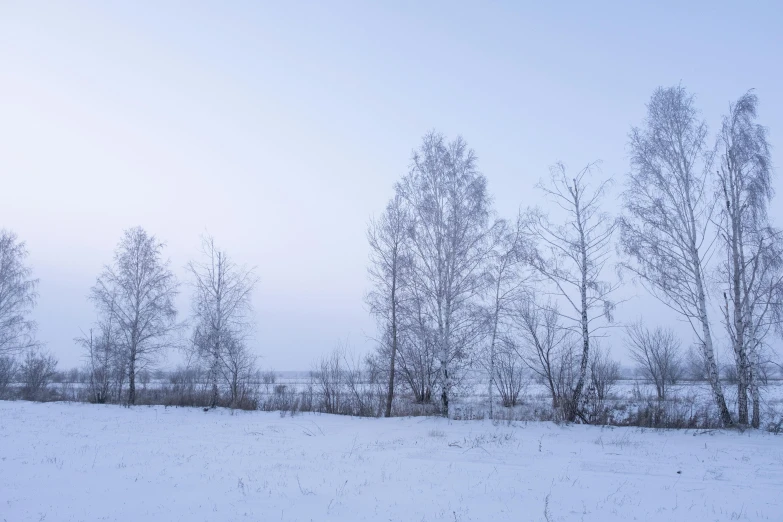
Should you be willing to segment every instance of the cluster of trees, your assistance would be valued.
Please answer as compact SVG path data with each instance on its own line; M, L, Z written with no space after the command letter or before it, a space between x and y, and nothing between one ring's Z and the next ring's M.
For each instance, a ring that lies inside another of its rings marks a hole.
M169 348L181 349L186 355L189 367L205 375L210 389L207 406L223 405L237 407L247 399L248 382L256 371L256 358L248 346L253 327L251 312L251 295L257 281L253 270L236 264L209 236L202 239L201 259L187 264L193 290L191 322L179 321L175 301L180 285L163 254L164 244L138 226L125 231L116 249L113 262L105 267L89 293L98 315L94 326L76 340L85 352L89 400L98 403L113 402L135 404L137 400L137 380L144 377ZM35 340L35 324L29 317L37 299L37 282L26 262L28 254L25 245L12 232L0 231L0 395L8 396L12 383L22 382L22 398L41 399L55 373L57 361ZM191 331L189 338L182 334Z
M43 399L50 381L56 369L57 361L35 339L36 324L29 316L37 301L38 280L32 277L32 271L27 263L28 253L25 243L19 239L15 233L5 230L0 230L0 399L9 396L12 384L18 382L22 385L20 392L23 399L38 400Z
M212 237L202 237L201 259L187 264L193 290L190 339L183 340L181 333L189 327L185 322L178 322L175 301L180 285L163 254L164 244L139 227L125 231L115 253L113 263L106 266L91 290L90 297L98 313L97 321L87 334L77 339L87 354L91 401L101 403L112 401L135 404L137 397L137 377L157 362L167 348L178 347L188 356L188 365L200 369L208 380L210 390L208 407L223 405L235 407L244 400L248 381L256 370L256 358L247 345L254 326L251 319L251 295L257 281L253 270L236 264L225 252L217 247Z
M446 415L467 374L479 368L487 374L491 409L498 397L504 406L515 406L527 375L534 374L547 388L554 408L567 420L589 422L591 398L604 399L619 371L606 346L607 328L623 327L613 321L621 270L690 324L693 333L689 364L708 381L720 423L760 426L762 370L771 356L771 342L783 324L783 239L767 213L773 197L771 158L766 129L757 122L758 99L751 90L730 105L712 145L693 98L682 86L657 89L648 102L646 119L629 133L630 168L624 182L620 215L609 214L605 200L612 180L603 178L596 162L572 174L561 163L551 167L549 179L537 185L553 214L538 208L523 208L514 219L498 219L476 156L461 137L451 140L434 131L424 136L384 212L368 226L371 289L365 300L380 326L376 349L369 358L372 384L384 397L382 411L391 416L396 392L403 389L419 404L436 404ZM210 237L203 238L200 258L187 264L193 294L190 321L179 321L175 301L181 286L164 256L164 244L140 227L125 231L110 264L105 267L89 293L98 315L95 324L77 340L86 354L90 401L135 404L138 396L137 383L170 347L185 351L192 374L202 376L206 406L236 406L245 400L257 360L247 346L252 335L251 294L258 280L253 270L236 264ZM37 284L28 265L26 246L14 233L0 230L0 395L7 394L11 382L22 383L22 396L39 399L55 372L56 361L35 339L35 324L29 317L37 299ZM624 327L625 346L662 401L683 371L682 343L671 330L639 323ZM346 392L371 411L358 363L338 354L322 359L315 373L328 410L340 411L339 399ZM725 339L733 358L732 372L737 393L737 412L729 411L715 351ZM710 313L720 309L721 335Z
M548 387L554 405L568 421L587 420L586 395L603 393L617 368L599 344L609 327L614 327L615 292L621 284L609 266L615 264L691 325L698 363L709 383L721 423L759 426L760 369L769 354L771 338L783 323L783 243L780 231L769 222L767 210L773 195L771 161L765 128L757 123L757 97L751 90L729 107L713 147L708 145L708 132L691 95L681 86L656 89L647 105L647 118L630 132L631 166L624 184L622 212L614 217L604 210L609 179L602 178L595 162L573 175L560 163L552 167L549 180L538 185L557 217L536 208L523 209L513 221L494 215L485 177L479 172L476 156L461 137L450 141L436 132L427 134L412 155L410 171L395 185L394 195L383 213L369 225L371 291L366 296L370 311L379 321L379 339L370 363L383 371L387 382L385 415L390 415L395 391L402 387L419 402L437 401L446 414L455 390L469 369L479 367L488 372L490 403L496 391L505 405L514 405L525 373L531 371ZM654 385L661 400L682 369L679 341L670 330L638 324L626 328L626 346ZM738 395L736 417L728 409L718 368L710 304L719 304L723 326L734 356Z

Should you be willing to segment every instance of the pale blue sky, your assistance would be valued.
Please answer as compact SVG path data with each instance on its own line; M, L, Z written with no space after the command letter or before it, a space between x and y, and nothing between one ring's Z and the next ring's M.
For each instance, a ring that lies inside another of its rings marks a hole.
M762 124L769 125L775 159L783 146L782 2L655 2L492 3L422 2L0 2L0 170L3 180L0 226L15 230L28 244L35 271L40 280L39 336L67 367L79 363L80 353L71 340L95 318L86 295L125 227L141 225L168 243L167 252L177 273L198 250L199 234L207 230L240 262L257 266L261 282L256 293L257 346L267 368L308 369L314 356L348 335L360 351L374 328L361 299L367 287L365 227L369 216L382 210L421 136L433 127L452 137L459 132L477 152L500 214L511 217L519 206L539 203L532 186L557 159L574 168L602 158L604 173L621 180L628 167L626 144L629 127L639 123L655 86L682 83L698 96L698 104L713 131L730 102L751 87L758 91ZM639 299L623 307L626 319L642 310ZM189 289L184 285L180 311L187 315ZM783 225L779 199L772 214Z

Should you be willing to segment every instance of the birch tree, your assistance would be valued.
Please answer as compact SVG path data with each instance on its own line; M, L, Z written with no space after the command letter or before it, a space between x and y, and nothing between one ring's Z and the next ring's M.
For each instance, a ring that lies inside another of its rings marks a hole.
M589 165L570 178L563 164L559 163L551 168L550 183L537 185L564 216L560 224L553 223L547 215L537 210L529 212L526 227L527 235L533 246L529 258L530 265L564 303L560 312L565 323L582 340L578 375L570 397L564 404L567 421L574 421L578 417L585 419L578 410L585 383L590 356L591 339L612 320L613 303L611 295L618 285L604 280L604 271L610 255L615 223L601 208L609 180L599 181L592 187L588 184L596 164Z
M747 298L745 315L748 321L746 340L748 344L749 375L747 379L752 401L751 427L758 428L760 424L760 383L764 379L765 365L769 363L768 354L770 338L773 334L780 338L783 322L783 231L768 225L757 234L757 247L746 271L752 273L751 277L745 276L743 291Z
M194 353L208 368L211 390L210 407L215 408L219 403L221 375L228 369L228 375L235 377L237 373L229 370L238 367L235 363L243 359L241 351L252 331L252 292L258 280L252 268L236 265L225 252L217 248L212 237L206 236L202 239L202 262L189 262L188 269L193 279L192 313L195 324L192 346Z
M32 269L26 264L28 255L25 243L19 240L15 233L5 230L0 230L0 356L8 356L17 355L24 351L35 347L36 343L34 337L36 325L29 317L36 304L38 296L37 292L38 280L32 278Z
M119 334L118 347L129 384L128 405L136 404L136 378L138 373L156 361L168 344L170 334L177 328L174 300L178 292L177 280L169 268L169 262L163 259L163 244L139 226L125 231L115 253L113 264L105 267L91 291L91 298L102 316L113 321Z
M717 171L721 213L719 222L725 255L725 260L718 272L724 282L724 320L733 349L738 379L738 423L748 425L748 389L753 386L753 425L758 427L758 387L753 376L758 375L758 352L761 348L759 338L770 319L774 319L780 305L775 293L781 282L781 261L779 249L779 233L769 226L767 208L773 196L771 156L765 128L756 123L758 98L750 91L730 106L729 114L724 117L718 140L720 165Z
M379 219L371 221L366 235L371 249L368 273L374 288L365 296L371 313L378 320L381 333L380 341L384 346L380 353L388 358L388 382L385 404L385 416L390 418L395 386L396 366L402 334L403 308L410 277L411 263L408 238L410 223L410 216L404 200L398 194L389 203Z
M480 332L479 298L485 286L484 266L490 247L491 213L491 201L487 192L486 179L478 170L476 156L461 136L448 143L441 134L431 132L424 137L418 150L414 152L410 172L397 186L397 192L411 208L410 238L413 255L413 284L419 287L427 320L432 325L438 357L441 392L441 406L448 416L454 377L460 364L467 360L471 347L477 342Z
M707 127L699 118L692 96L681 86L656 89L647 107L648 114L641 128L632 128L630 136L631 168L623 198L625 212L620 221L622 249L631 259L623 265L658 299L688 320L697 338L706 363L713 397L723 424L729 426L732 421L724 396L715 359L705 280L706 265L715 239L710 227L714 208L714 199L710 190L710 163L705 146Z

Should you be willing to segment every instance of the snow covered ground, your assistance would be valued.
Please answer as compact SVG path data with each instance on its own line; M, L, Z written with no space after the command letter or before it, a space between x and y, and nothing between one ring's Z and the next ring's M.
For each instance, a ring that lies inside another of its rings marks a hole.
M279 413L212 411L155 407L127 408L84 404L0 402L0 521L240 521L435 521L662 521L783 520L783 437L762 432L668 431L557 425L549 423L500 423L423 418L365 419L311 414L281 418Z

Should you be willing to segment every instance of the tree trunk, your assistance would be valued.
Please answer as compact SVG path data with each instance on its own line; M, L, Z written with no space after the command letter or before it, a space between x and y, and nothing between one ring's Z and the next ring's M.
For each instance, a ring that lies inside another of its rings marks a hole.
M494 419L494 403L493 392L495 372L495 347L500 309L499 301L500 289L500 279L499 277L496 289L496 302L493 326L491 338L490 349L489 387L488 389L489 405L489 416L491 420Z
M448 369L450 342L450 318L451 308L448 300L445 305L445 319L440 340L440 346L439 346L441 370L443 383L442 384L441 403L445 416L449 418L449 412L451 385L451 377Z
M135 379L135 355L131 355L129 363L129 370L128 374L129 380L129 388L128 405L134 405L136 400Z
M386 408L385 415L388 419L391 415L394 391L395 364L398 345L397 318L396 285L396 267L392 276L392 347L390 361L390 369L387 396L386 399Z
M451 387L451 377L448 368L448 346L447 342L444 338L441 342L442 346L440 352L441 362L441 371L443 380L441 398L441 403L445 416L449 417L449 403Z
M738 368L737 396L738 406L738 423L741 425L748 425L748 387L746 381L746 365L743 360L740 360Z
M217 405L219 397L218 378L219 359L218 352L218 348L216 345L215 350L214 359L212 365L211 374L211 378L212 390L210 402L210 408L215 408Z
M567 416L567 420L571 422L575 421L578 414L579 405L586 376L590 350L587 296L587 261L586 240L582 226L580 208L578 204L576 206L576 217L579 229L580 237L581 276L580 289L581 323L581 328L583 340L583 349L578 380L573 392L571 403L568 408Z
M718 370L714 355L714 351L708 315L701 262L696 240L698 236L696 228L696 221L693 209L693 204L690 198L690 193L687 193L688 229L688 235L690 239L690 251L692 267L696 284L698 313L702 328L703 341L702 348L707 367L707 371L714 400L718 409L722 424L726 426L732 425L731 416L727 407L721 384Z
M759 365L760 365L755 339L753 339L753 349L751 350L750 357L749 385L752 399L752 411L751 426L756 429L760 427L760 392L758 380Z
M738 376L738 393L737 397L738 405L738 423L742 425L748 425L748 384L747 380L749 367L747 359L745 328L746 324L743 312L744 312L742 286L742 266L743 262L740 250L741 233L738 213L740 208L735 203L733 211L730 215L732 229L731 234L732 277L733 319L735 333L733 345ZM731 204L727 200L727 208L731 209Z
M115 375L117 378L117 396L116 398L117 404L122 404L122 393L124 386L124 380L126 373L125 368L120 368Z
M236 408L238 404L238 394L239 388L238 386L239 374L237 369L233 369L231 377L231 409Z
M708 376L714 400L718 409L722 424L725 426L732 426L732 421L731 416L727 407L721 385L717 366L714 355L714 351L706 305L706 297L703 286L700 269L697 264L696 271L696 279L700 320L702 326L703 340L701 346L706 363Z
M489 374L488 389L489 411L489 416L490 420L494 420L494 408L493 387L494 383L495 361L494 332L493 337L490 348L490 363Z

